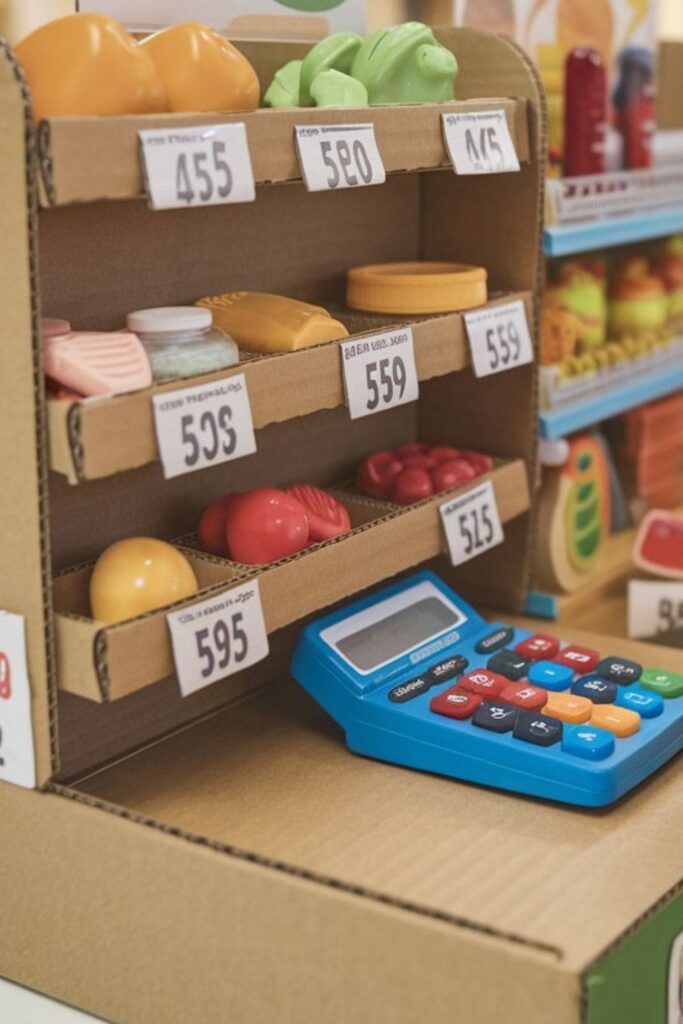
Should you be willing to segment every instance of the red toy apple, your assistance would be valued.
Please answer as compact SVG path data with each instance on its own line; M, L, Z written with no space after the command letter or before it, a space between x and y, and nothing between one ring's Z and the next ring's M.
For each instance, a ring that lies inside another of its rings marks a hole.
M227 494L213 501L203 512L199 522L198 531L198 544L203 551L224 557L229 557L226 535L226 521L228 512L239 495L233 494Z
M258 488L237 496L231 506L226 527L227 544L232 559L245 565L267 564L302 550L308 545L310 529L308 518L305 510L297 500L285 492L272 488Z
M351 521L348 511L344 505L325 491L313 485L306 484L289 487L287 493L302 505L307 515L310 529L309 538L309 544L315 544L349 532L351 528Z
M359 486L362 493L375 498L385 498L394 478L403 468L403 462L391 451L379 451L364 459L359 470Z
M473 466L462 458L440 462L431 474L435 489L438 492L449 490L455 488L472 479L477 475Z
M394 478L390 492L390 499L399 505L408 505L430 496L435 492L429 472L425 468L405 468Z

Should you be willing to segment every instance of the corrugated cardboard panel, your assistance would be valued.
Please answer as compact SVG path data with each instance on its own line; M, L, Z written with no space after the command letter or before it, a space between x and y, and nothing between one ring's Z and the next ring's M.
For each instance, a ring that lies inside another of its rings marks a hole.
M665 40L660 43L657 58L657 127L661 130L683 130L683 111L681 100L683 93L683 41Z

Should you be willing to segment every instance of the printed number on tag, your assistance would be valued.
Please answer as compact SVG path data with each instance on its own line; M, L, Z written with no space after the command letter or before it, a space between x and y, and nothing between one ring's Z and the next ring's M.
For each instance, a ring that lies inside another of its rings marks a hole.
M257 450L252 416L244 373L218 381L152 396L157 440L165 478L170 478L252 454Z
M376 142L373 123L356 125L323 125L295 126L295 135L301 170L308 191L330 190L380 184L386 180L386 174Z
M630 581L628 592L628 635L634 638L655 636L659 634L683 628L683 583L662 581Z
M447 113L442 115L442 125L445 142L454 171L462 175L485 174L515 172L521 170L509 129L504 110L482 112L462 113Z
M352 419L359 418L400 405L418 400L419 388L415 359L412 329L406 328L344 342L340 345L344 383L348 409Z
M263 615L258 580L239 586L185 609L166 615L171 636L175 665L181 693L186 696L263 660L269 653L268 637Z
M520 299L500 305L492 306L466 313L464 317L474 370L476 377L483 377L515 368L533 361L533 347L528 325L524 304Z
M444 528L452 564L457 566L481 554L485 551L501 543L505 539L498 511L493 485L490 480L460 496L442 504L439 510Z
M156 210L254 201L255 193L253 173L244 123L226 125L203 126L168 130L154 129L140 132L143 166L150 206Z

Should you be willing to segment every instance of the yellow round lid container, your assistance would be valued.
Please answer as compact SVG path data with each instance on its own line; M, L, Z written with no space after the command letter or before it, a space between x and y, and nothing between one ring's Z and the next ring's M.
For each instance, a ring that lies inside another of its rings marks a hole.
M366 312L394 314L421 314L460 311L484 304L487 299L487 271L481 267L458 263L426 262L401 262L370 265L353 268L347 272L347 304L350 308Z

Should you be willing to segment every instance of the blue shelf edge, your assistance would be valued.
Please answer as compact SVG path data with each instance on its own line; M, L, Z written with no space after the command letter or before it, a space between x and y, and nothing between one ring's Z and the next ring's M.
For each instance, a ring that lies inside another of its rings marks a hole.
M661 237L683 231L683 205L657 210L652 210L621 217L614 217L546 227L544 231L544 250L546 255L554 257L568 255Z
M557 620L559 613L558 599L557 595L541 591L534 590L530 590L527 594L524 610L524 614L534 617L550 620Z
M538 415L539 428L541 437L548 440L554 440L651 401L668 395L683 388L683 365L678 366L669 364L659 372L640 377L632 382L611 390L606 390L583 401L578 401L562 409L540 411Z

